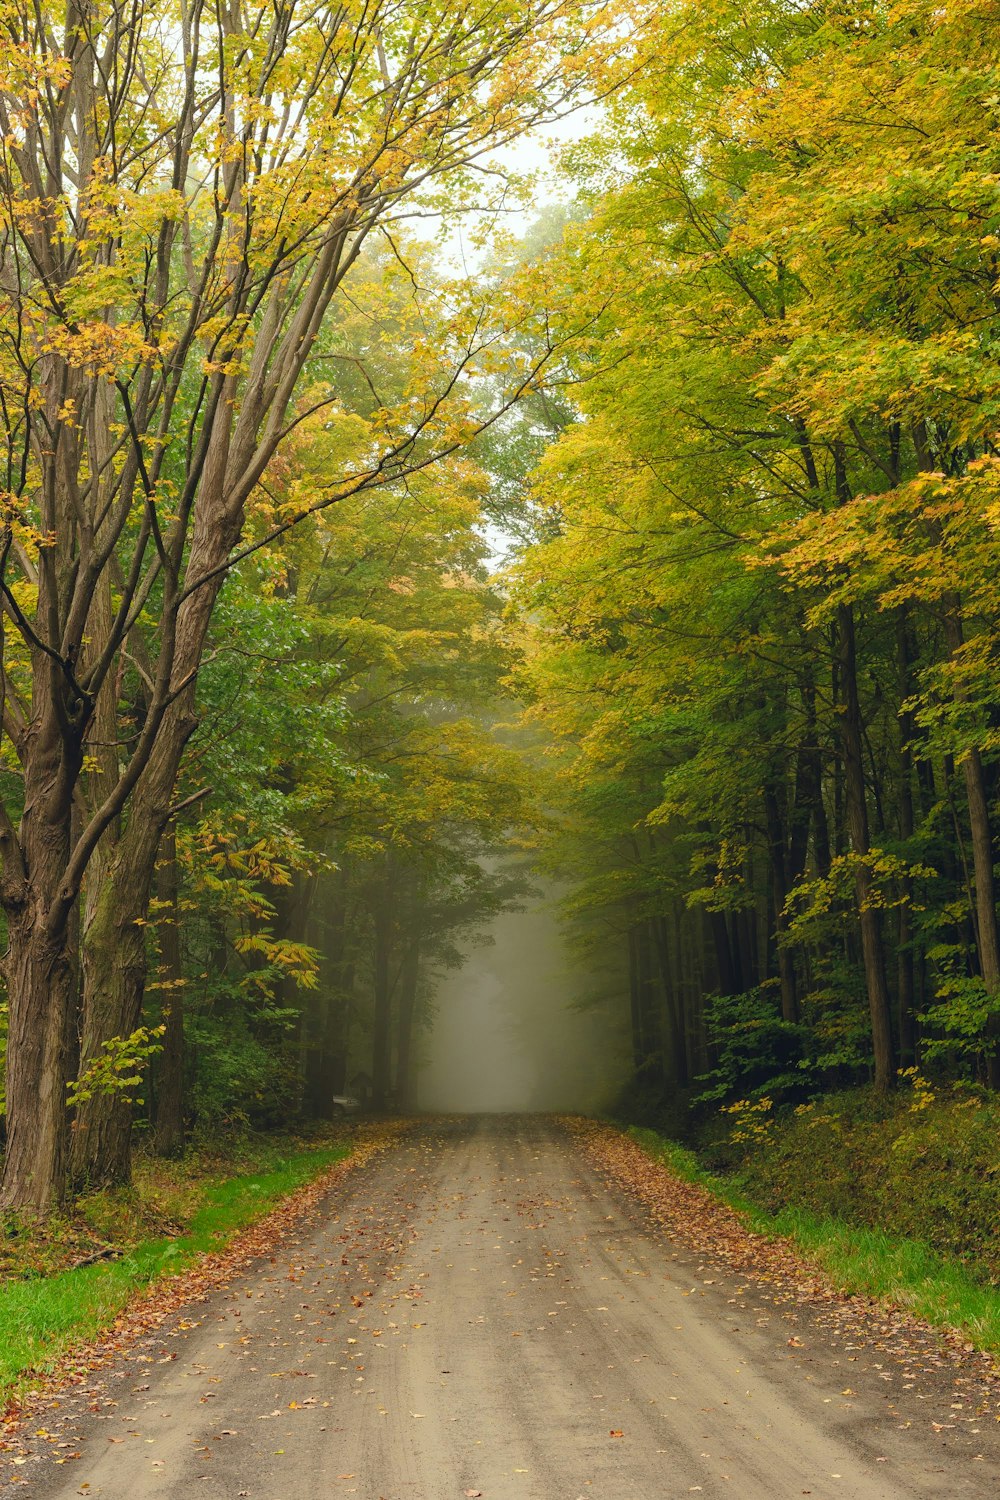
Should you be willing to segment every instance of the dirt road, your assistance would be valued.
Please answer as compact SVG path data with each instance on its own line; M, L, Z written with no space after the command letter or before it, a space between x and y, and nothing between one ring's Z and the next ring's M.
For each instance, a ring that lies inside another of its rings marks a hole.
M44 1415L19 1464L2 1468L13 1494L129 1500L189 1496L288 1500L356 1496L363 1500L612 1500L697 1496L752 1500L902 1500L920 1496L996 1496L1000 1474L996 1420L957 1398L951 1373L904 1369L878 1348L836 1347L829 1331L798 1310L793 1337L784 1315L764 1316L768 1287L712 1272L652 1226L641 1208L605 1186L568 1136L545 1119L508 1117L457 1120L423 1126L313 1217L296 1241L156 1334Z

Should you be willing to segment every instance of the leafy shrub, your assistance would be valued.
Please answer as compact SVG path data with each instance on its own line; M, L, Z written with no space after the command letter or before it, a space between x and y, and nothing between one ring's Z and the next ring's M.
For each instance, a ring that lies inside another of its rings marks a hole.
M764 985L733 996L709 996L705 1002L705 1025L707 1037L716 1059L715 1066L698 1081L706 1086L695 1096L699 1104L740 1099L801 1097L809 1086L809 1032L805 1027L782 1020L779 997L772 986Z
M738 1175L741 1188L753 1199L773 1211L792 1205L925 1242L937 1251L960 1258L993 1282L1000 1282L1000 1101L971 1090L953 1088L939 1094L910 1069L899 1098L887 1102L864 1090L830 1096L787 1112L765 1136L740 1153Z
M197 1015L188 1024L187 1045L190 1086L188 1095L195 1128L272 1129L287 1125L298 1113L301 1100L301 1083L293 1039L288 1035L266 1038L252 1034L243 1015Z

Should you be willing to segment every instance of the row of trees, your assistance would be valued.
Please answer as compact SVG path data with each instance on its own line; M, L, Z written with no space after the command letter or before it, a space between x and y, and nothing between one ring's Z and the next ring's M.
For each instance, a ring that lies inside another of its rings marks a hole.
M657 59L617 101L606 136L571 153L590 216L566 237L557 265L577 309L598 319L574 361L582 417L546 454L536 488L547 541L525 551L516 573L517 606L533 625L520 686L561 748L551 793L562 811L552 859L581 874L571 906L586 941L627 945L635 1063L652 1077L721 1097L869 1076L885 1091L914 1060L1000 1083L1000 971L995 882L1000 692L1000 458L997 451L1000 206L997 196L998 12L987 2L797 4L671 6L662 17Z
M3 789L0 810L0 898L7 926L6 1154L0 1204L43 1212L65 1191L69 1136L66 1096L76 1033L82 1038L77 1147L88 1175L104 1177L122 1128L89 1069L138 1030L148 958L147 914L164 835L204 788L177 789L200 716L199 681L225 577L240 560L324 510L371 494L421 505L421 478L518 397L553 352L538 306L469 279L432 292L407 268L414 305L401 379L381 387L376 369L334 328L367 303L363 255L377 241L406 267L401 220L475 208L488 219L511 189L486 156L585 96L611 88L630 24L614 7L564 0L319 5L281 2L77 4L60 11L9 0L0 30L0 396ZM289 443L311 430L327 457L310 484L286 485ZM386 329L381 354L401 352Z
M455 940L517 895L517 883L483 875L480 861L524 821L523 776L514 757L493 745L485 718L505 659L496 638L500 603L483 569L484 544L475 530L484 478L465 461L446 463L396 495L351 499L238 570L225 584L210 631L197 699L199 724L182 765L178 810L160 844L151 910L139 933L154 970L145 984L141 1011L124 1022L131 1045L83 1032L69 1177L74 1187L121 1180L128 1176L133 1098L150 1042L154 1045L145 1094L159 1150L178 1150L190 1127L271 1126L296 1117L329 1118L334 1092L349 1092L356 1073L364 1074L376 1106L411 1100L417 1033L430 1018L434 973L458 960ZM321 439L304 432L291 455L286 485L312 487L329 456Z
M493 487L490 475L464 455L447 456L402 484L348 497L275 537L285 515L297 515L340 469L343 435L325 413L302 422L248 504L248 545L266 542L229 573L214 610L194 699L197 722L181 763L174 804L157 849L151 900L130 937L135 1009L79 1008L69 1046L71 1128L67 1179L72 1190L128 1180L138 1097L160 1152L180 1150L192 1127L202 1131L331 1116L333 1093L349 1091L357 1072L376 1106L412 1102L417 1033L432 1018L434 975L459 961L458 939L519 898L522 881L483 867L525 820L525 777L518 758L494 743L487 723L509 658L497 634L502 604L484 566L483 501ZM366 251L352 285L353 313L329 321L323 340L358 372L356 389L341 381L355 427L377 411L371 386L396 399L419 368L429 311L410 279L429 270L424 251L399 241L392 251ZM137 717L144 711L142 673L122 673L122 699Z

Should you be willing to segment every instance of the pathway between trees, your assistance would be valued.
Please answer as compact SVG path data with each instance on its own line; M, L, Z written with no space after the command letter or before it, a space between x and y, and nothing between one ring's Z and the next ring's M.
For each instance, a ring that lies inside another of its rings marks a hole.
M995 1496L1000 1459L994 1391L947 1362L888 1354L878 1340L842 1342L818 1309L775 1304L772 1283L718 1268L655 1225L638 1201L607 1186L577 1143L551 1120L482 1117L427 1123L325 1205L273 1257L177 1318L34 1419L18 1464L3 1454L2 1477L23 1494L40 1497L251 1497L263 1500L358 1496L362 1500L592 1500L648 1500L692 1494L747 1500L884 1500L918 1496Z

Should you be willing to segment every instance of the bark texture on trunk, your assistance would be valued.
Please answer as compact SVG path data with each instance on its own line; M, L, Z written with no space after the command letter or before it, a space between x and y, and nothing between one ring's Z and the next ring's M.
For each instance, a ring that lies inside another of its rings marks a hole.
M912 917L913 880L906 874L902 879L897 931L897 1004L900 1058L904 1065L911 1065L916 1060L917 1039L914 997L915 981ZM906 843L912 838L914 831L913 762L912 744L915 728L912 712L902 707L899 713L899 768L898 810L900 838ZM901 611L897 613L896 632L898 684L900 702L905 705L912 690L909 634L905 614Z
M50 937L32 912L27 912L10 927L10 955L5 966L9 1002L8 1057L6 1088L8 1129L3 1178L3 1206L42 1216L64 1200L68 1124L66 1092L74 991L74 965L64 936Z
M787 927L786 903L788 894L788 861L786 851L786 839L777 790L772 784L765 788L764 795L772 901L774 909L774 931L781 1000L782 1018L786 1023L795 1024L799 1019L798 999L793 955L783 940Z
M82 954L83 986L81 1045L81 1072L99 1054L105 1040L130 1036L140 1024L148 964L145 919L148 910L155 849L151 856L132 863L129 878L124 881L115 861L97 898L84 934ZM78 1106L70 1163L70 1184L77 1189L125 1184L131 1180L131 1131L133 1108L130 1094L97 1092ZM123 885L128 885L129 899L123 899Z
M8 1039L6 1093L7 1140L0 1191L0 1208L43 1215L63 1201L69 1128L66 1092L71 1031L76 1009L76 957L73 950L75 900L67 899L65 880L73 822L73 792L82 762L81 744L85 715L56 664L39 673L39 699L30 729L33 751L25 769L24 812L16 832L3 813L0 817L0 892L8 923L8 953L4 963L8 1005Z

